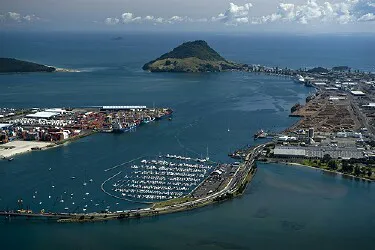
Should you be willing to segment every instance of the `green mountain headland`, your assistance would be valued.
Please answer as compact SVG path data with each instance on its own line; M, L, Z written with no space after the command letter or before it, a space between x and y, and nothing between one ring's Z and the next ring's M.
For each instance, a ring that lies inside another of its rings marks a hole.
M19 60L12 58L0 58L0 73L11 73L32 72L52 72L56 71L56 68L31 62Z
M220 55L203 40L196 40L198 41L186 42L180 45L169 52L164 54L158 58L145 64L142 69L154 72L217 72L231 70L240 70L244 65L228 61Z

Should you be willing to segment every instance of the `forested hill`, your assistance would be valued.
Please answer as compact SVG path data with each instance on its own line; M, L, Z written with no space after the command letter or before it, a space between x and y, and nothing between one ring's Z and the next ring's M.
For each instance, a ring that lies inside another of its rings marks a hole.
M0 58L0 73L7 73L28 72L53 72L57 69L56 68L43 65L31 62L19 60L12 58Z
M198 40L190 42L186 42L180 45L169 52L164 54L158 58L145 64L143 67L144 70L148 70L152 72L217 72L226 70L237 69L241 68L242 65L231 62L229 62L220 55L213 49L206 42L202 40Z

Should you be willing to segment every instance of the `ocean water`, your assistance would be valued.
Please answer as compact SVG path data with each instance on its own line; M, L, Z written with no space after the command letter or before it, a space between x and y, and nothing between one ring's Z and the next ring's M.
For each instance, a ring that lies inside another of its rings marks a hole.
M69 204L70 211L79 211L87 204L87 211L103 210L109 206L111 211L141 207L142 205L114 199L106 195L100 188L101 183L119 171L103 171L137 157L171 153L199 156L205 154L208 146L210 158L219 161L231 161L226 155L236 148L255 143L252 138L253 133L260 129L280 131L298 121L288 116L291 107L297 102L302 102L312 89L296 84L288 78L240 72L193 74L148 73L141 70L142 65L184 41L204 39L225 57L234 61L297 68L302 67L346 65L366 71L374 71L374 37L368 36L281 36L261 35L253 36L191 33L187 34L74 34L70 33L36 34L3 33L0 57L14 57L60 67L79 69L82 73L24 74L0 75L0 104L5 107L76 107L110 105L141 105L170 107L175 110L172 121L166 120L140 127L136 132L121 135L99 134L54 149L17 156L13 162L0 161L0 209L17 208L17 199L22 198L25 205L36 211L43 209L61 211ZM315 170L274 164L261 165L253 181L242 198L192 211L138 220L89 224L60 224L49 222L14 220L0 222L1 249L212 249L354 249L373 249L375 222L375 197L373 184L325 174ZM112 38L120 35L123 40L113 42ZM86 187L81 184L89 179L94 179ZM60 199L66 200L62 205Z

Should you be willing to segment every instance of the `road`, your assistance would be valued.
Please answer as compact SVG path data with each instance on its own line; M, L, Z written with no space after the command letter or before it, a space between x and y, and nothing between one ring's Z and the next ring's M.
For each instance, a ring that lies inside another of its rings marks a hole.
M215 193L213 193L205 197L201 198L191 201L171 206L168 206L161 208L154 209L154 211L160 212L164 212L170 210L178 210L182 208L198 206L201 204L212 202L216 198L229 193L234 194L239 188L252 168L252 166L256 157L264 148L267 144L262 144L257 146L246 156L245 161L242 166L238 167L235 173L232 177L230 181L225 188Z

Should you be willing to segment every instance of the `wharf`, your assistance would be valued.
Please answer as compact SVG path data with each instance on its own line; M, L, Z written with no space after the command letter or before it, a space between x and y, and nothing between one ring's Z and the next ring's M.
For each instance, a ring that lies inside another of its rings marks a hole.
M48 109L44 108L22 109L0 109L0 158L9 160L12 156L34 150L39 150L46 149L85 137L97 132L125 132L134 131L138 126L166 118L172 116L173 110L168 108L154 108L150 109L145 106L104 106L100 107L78 108L56 108Z

